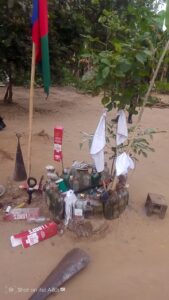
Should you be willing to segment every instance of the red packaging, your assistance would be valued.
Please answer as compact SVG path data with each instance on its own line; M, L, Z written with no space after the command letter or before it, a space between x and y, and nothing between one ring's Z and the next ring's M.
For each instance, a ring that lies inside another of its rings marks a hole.
M47 223L41 226L39 226L30 230L25 231L14 235L10 237L11 241L12 247L15 247L21 245L25 248L27 248L42 241L51 237L57 234L57 227L56 223L52 222L48 223Z
M63 131L63 127L55 127L54 130L54 160L59 162L60 161L61 161L63 156L62 155L62 145Z
M40 209L38 208L13 208L15 209L11 209L9 213L5 215L3 219L6 221L20 220L24 220L30 218L37 218L39 217Z

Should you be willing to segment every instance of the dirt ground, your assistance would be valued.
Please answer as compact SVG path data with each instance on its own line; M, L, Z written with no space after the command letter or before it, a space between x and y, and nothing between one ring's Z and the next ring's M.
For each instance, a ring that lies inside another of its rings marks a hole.
M0 263L1 274L0 283L0 299L26 300L30 297L32 289L38 287L67 251L75 247L79 247L83 249L90 255L91 261L89 265L84 271L69 282L65 284L65 291L53 295L50 299L79 300L91 299L96 300L110 299L127 300L169 300L169 287L168 283L169 273L169 211L163 221L156 215L147 218L144 209L144 204L148 192L163 194L168 204L169 198L169 131L169 109L146 108L142 122L144 128L151 127L168 132L156 135L151 145L156 149L155 153L149 154L148 159L140 159L135 170L129 175L130 193L130 199L128 207L118 220L107 221L109 228L101 237L80 240L74 239L67 233L61 236L57 235L27 249L20 247L12 248L10 242L10 235L34 226L23 222L8 222L0 221L0 246L1 250ZM73 160L85 160L90 162L87 145L80 150L79 145L81 138L81 130L90 133L94 132L103 109L100 102L100 98L78 93L71 88L51 88L50 99L45 100L43 92L40 88L35 91L35 110L33 124L32 162L32 175L38 178L45 173L45 165L54 164L60 173L61 167L60 163L53 163L53 129L55 125L62 125L64 129L64 136L63 147L65 167L70 166ZM0 115L2 115L7 126L5 130L0 132L0 183L7 185L13 175L16 149L16 132L22 133L21 145L25 162L27 161L28 115L29 90L21 88L15 88L14 93L15 104L10 107L4 107L0 102ZM0 88L0 100L4 93L4 88ZM47 135L38 135L43 129ZM110 113L111 118L114 113Z

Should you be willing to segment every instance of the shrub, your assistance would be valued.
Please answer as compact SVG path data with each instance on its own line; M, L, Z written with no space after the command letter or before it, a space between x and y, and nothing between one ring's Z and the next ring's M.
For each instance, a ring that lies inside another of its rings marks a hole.
M155 85L156 87L156 91L161 93L168 94L169 94L169 82L163 81L156 81Z

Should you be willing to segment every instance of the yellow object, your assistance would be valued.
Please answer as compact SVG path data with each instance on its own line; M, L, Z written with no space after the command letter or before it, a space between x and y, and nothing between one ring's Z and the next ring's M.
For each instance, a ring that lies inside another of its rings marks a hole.
M16 206L16 208L23 208L24 207L26 203L24 202L22 202L22 203Z

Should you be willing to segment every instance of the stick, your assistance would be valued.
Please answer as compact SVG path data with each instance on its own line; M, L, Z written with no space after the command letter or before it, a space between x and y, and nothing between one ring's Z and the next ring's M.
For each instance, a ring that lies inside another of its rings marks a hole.
M61 159L62 167L62 173L64 173L64 169L63 158Z
M132 136L128 145L127 150L126 152L129 153L131 146L133 142L134 138L136 134L136 131L140 122L141 121L144 110L145 105L146 105L150 94L154 84L160 67L166 53L169 48L169 39L166 44L162 54L157 65L155 72L154 72L152 80L150 82L149 87L144 99L143 104L139 113L137 121L135 126L134 129Z
M28 177L30 177L31 169L31 150L32 136L32 131L33 113L33 106L34 88L35 70L35 45L33 42L32 47L32 56L31 73L30 91L29 106L29 129L28 146Z
M150 94L154 84L160 67L166 53L169 48L169 40L168 40L163 51L158 63L156 69L154 73L151 81L150 82L149 87L144 99L143 104L139 113L137 121L133 131L133 133L129 142L129 143L126 151L128 155L131 149L131 146L135 137L137 128L138 128L140 121L141 121L145 106L146 105ZM116 185L117 181L117 177L115 175L115 177L112 183L111 184L111 188L109 185L109 190L110 188L114 189Z

